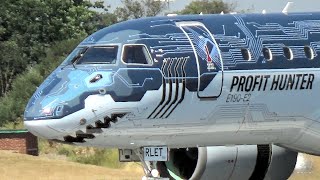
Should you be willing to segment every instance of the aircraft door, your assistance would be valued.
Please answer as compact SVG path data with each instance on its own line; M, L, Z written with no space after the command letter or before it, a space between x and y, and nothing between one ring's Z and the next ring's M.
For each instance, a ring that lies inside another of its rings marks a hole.
M197 93L199 98L218 98L222 92L223 78L223 64L221 56L220 50L213 36L203 23L197 22L176 22L177 26L181 28L181 29L187 37L193 49L197 65L198 73L198 84Z

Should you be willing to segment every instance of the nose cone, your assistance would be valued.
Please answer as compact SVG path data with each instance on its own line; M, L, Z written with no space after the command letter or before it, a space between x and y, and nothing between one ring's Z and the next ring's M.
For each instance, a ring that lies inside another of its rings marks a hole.
M48 124L48 120L37 120L35 121L24 121L24 125L27 130L28 128L28 131L37 136L40 137L47 139L59 139L63 137L64 136L64 132L58 131L60 130L55 129L50 126L51 123L49 122Z
M77 69L71 68L66 68L62 69L59 67L46 79L36 91L30 100L25 110L24 117L25 121L37 120L54 119L61 119L61 118L85 108L84 100L90 95L97 94L99 93L99 89L104 88L112 83L111 72L107 71L103 72L90 72L90 69L86 70ZM92 83L92 79L99 75L102 77L99 81Z
M65 103L66 103L68 87L70 80L68 77L70 71L57 69L44 81L36 91L29 101L25 110L24 117L25 121L33 120L48 119L55 119L63 117L63 115L67 114L69 110Z
M68 68L64 68L58 67L39 87L29 101L25 110L24 117L24 123L26 128L35 135L48 139L60 139L69 134L74 132L73 129L79 125L79 121L85 114L81 110L85 109L85 101L89 95L99 94L100 89L109 87L112 83L112 71L107 71L91 72L93 71L85 66L81 71L80 67L76 69L72 67ZM93 78L98 77L100 78L97 80ZM77 116L81 113L81 117Z

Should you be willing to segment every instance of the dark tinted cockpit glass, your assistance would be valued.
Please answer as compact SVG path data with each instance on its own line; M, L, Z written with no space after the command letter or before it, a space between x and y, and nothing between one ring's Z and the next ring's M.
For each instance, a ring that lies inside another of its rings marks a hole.
M143 45L126 45L125 47L124 45L123 60L124 62L130 64L150 64L151 60L150 58L150 54L148 52L147 48Z
M92 47L88 48L82 56L78 61L77 64L114 64L116 63L118 48L118 46L106 46L100 47L95 46L97 47Z
M75 57L79 55L79 53L80 53L86 48L82 47L78 47L72 51L62 64L63 65L70 64L70 63Z

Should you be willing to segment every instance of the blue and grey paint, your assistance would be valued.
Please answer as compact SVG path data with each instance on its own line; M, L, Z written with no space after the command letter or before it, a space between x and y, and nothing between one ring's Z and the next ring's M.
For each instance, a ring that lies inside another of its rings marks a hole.
M178 85L182 83L183 87L180 95L167 93L163 90L163 99L171 95L175 102L166 106L175 106L183 101L184 91L199 92L205 91L207 87L219 73L235 70L284 69L307 68L320 68L319 56L320 46L320 13L308 13L306 14L269 14L233 15L215 15L160 17L146 18L119 23L103 29L86 38L75 50L43 83L34 94L27 106L24 116L26 121L52 119L59 119L85 108L85 100L88 96L101 93L110 95L115 102L135 102L141 100L147 91L153 91L162 88L174 88L174 84ZM71 60L82 47L114 45L118 46L117 59L116 64L70 64ZM152 59L152 63L146 65L132 64L127 64L122 61L123 45L141 44L146 45ZM269 48L276 60L272 61L267 61L261 52L264 47ZM315 58L310 61L303 52L304 46L308 46L313 50ZM288 61L283 51L283 47L289 47L292 51L294 57L293 61ZM205 26L185 26L181 28L176 24L182 22L200 22ZM249 49L252 57L250 61L245 60L240 52L242 48ZM103 76L101 80L91 83L89 82L98 75ZM149 118L160 116L155 114L150 114ZM159 106L165 102L159 102Z

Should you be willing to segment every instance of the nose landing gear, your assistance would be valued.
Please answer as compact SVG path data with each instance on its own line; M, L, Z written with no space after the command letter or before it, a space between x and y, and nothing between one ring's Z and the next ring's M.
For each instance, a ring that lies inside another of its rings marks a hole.
M164 178L160 177L160 174L156 167L156 161L144 161L143 152L143 148L138 148L140 149L119 149L119 161L122 162L138 162L140 161L142 166L144 170L145 176L142 177L142 180L169 180L169 178Z

